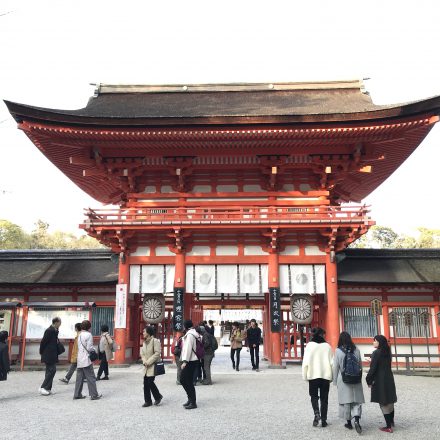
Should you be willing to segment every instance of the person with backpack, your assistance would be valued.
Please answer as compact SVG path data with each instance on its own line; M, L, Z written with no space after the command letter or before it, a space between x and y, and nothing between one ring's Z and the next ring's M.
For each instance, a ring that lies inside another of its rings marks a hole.
M247 339L251 357L252 370L259 371L259 347L261 339L261 329L259 328L255 319L251 319L249 328L247 330Z
M346 421L345 428L353 430L352 419L354 419L354 426L358 434L362 434L362 429L360 424L360 420L362 413L362 405L365 401L362 385L362 372L361 355L359 349L355 346L349 333L343 331L340 335L338 343L338 347L335 352L335 356L333 366L333 383L337 386L339 407L339 417Z
M76 335L74 341L70 360L71 364L69 369L65 377L58 380L67 385L69 382L73 374L77 368L77 364L78 344L78 337L81 331L81 323L76 323L75 326Z
M244 336L241 331L238 322L234 322L232 325L231 336L230 334L231 350L231 358L233 369L239 372L240 357L240 353L242 349L242 345L243 337Z
M311 330L311 340L307 345L305 349L302 367L302 371L303 379L309 381L309 393L311 400L312 407L314 412L313 426L317 427L320 419L323 428L328 426L327 422L328 402L328 398L330 383L333 378L332 366L333 364L333 355L331 347L324 339L325 333L324 329L318 327ZM321 410L319 406L319 399L321 404Z
M98 345L98 355L100 360L100 364L97 375L96 380L101 380L101 375L104 374L103 380L109 380L109 373L108 362L113 359L113 350L114 342L109 334L109 326L104 323L101 327L101 336L100 341Z
M202 340L205 352L203 360L203 369L205 377L201 382L201 384L206 385L212 385L211 368L211 364L213 359L215 355L214 351L218 348L218 344L216 338L212 334L208 332L207 328L201 325L200 329L200 333L202 336Z
M372 353L370 367L366 377L366 381L371 391L371 402L379 403L382 412L387 426L379 428L383 432L393 433L394 424L394 405L397 401L396 389L393 375L391 367L391 350L387 340L384 335L375 335L373 345L376 350Z
M204 354L203 343L201 337L194 328L192 320L184 320L184 327L187 333L182 337L181 367L182 371L180 381L187 395L188 400L183 406L187 409L193 409L197 408L195 388L193 382L194 372L199 362L199 359L203 358Z

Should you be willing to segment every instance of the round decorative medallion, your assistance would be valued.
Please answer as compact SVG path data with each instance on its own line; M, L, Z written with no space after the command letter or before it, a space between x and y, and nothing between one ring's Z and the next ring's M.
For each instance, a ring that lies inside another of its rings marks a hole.
M199 278L200 283L204 285L209 285L211 281L211 275L208 273L202 273Z
M154 273L149 273L146 279L147 284L151 286L154 286L159 280L158 275Z
M244 284L251 285L253 285L255 281L256 276L255 278L254 274L250 273L245 273L242 279Z
M293 322L300 324L311 324L313 317L313 302L312 298L308 295L293 295L291 298L291 310L292 318Z
M144 297L142 310L143 312L143 317L144 321L150 324L156 324L162 321L164 317L165 309L165 300L164 295L160 294L156 295L145 295Z

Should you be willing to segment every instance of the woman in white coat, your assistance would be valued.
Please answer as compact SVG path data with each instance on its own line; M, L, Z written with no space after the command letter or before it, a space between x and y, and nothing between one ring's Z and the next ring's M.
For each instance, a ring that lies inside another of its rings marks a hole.
M91 324L89 320L84 320L81 324L81 331L78 336L77 372L74 395L74 399L82 399L86 397L82 395L83 382L84 378L86 379L91 400L97 400L103 396L97 393L96 380L93 368L93 364L89 357L91 351L94 351L93 341L93 337L90 332Z
M335 357L333 367L333 382L337 387L338 391L339 413L339 417L346 421L345 427L350 430L353 429L352 421L353 417L356 431L361 435L362 429L360 425L360 420L362 412L362 405L365 401L363 391L361 380L362 370L361 355L359 349L355 346L349 333L343 332L339 336L338 347L335 352ZM343 381L344 365L344 361L347 353L353 354L358 363L359 369L359 383L347 383Z
M328 400L328 396L332 375L333 353L331 348L324 338L326 331L318 327L311 330L311 340L307 345L304 354L302 366L303 379L309 381L309 393L314 414L313 426L317 427L320 419L323 428L328 426L327 422ZM321 404L321 409L319 406L319 400Z

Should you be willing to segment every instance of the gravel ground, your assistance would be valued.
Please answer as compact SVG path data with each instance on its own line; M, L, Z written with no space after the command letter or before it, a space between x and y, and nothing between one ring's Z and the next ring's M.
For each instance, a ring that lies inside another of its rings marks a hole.
M329 403L329 427L324 429L312 427L313 414L310 406L307 383L302 380L300 366L289 366L283 370L269 370L263 361L260 373L250 371L248 353L242 352L242 368L240 372L233 371L227 358L227 349L221 348L214 362L213 372L214 386L197 386L198 409L187 411L180 406L187 400L183 389L175 384L175 369L168 366L166 375L155 379L164 398L163 403L158 407L143 408L142 378L140 366L110 369L111 380L98 382L98 390L104 395L101 401L80 400L72 401L74 384L64 385L57 380L63 376L58 371L54 384L55 394L47 397L39 395L37 391L43 377L43 372L12 372L7 381L0 384L0 414L1 420L0 439L110 439L133 439L137 438L213 440L228 439L253 440L266 439L335 439L356 438L358 434L343 427L343 422L337 418L337 391L332 385ZM438 402L440 383L439 378L395 376L399 401L396 407L396 428L392 438L405 439L440 439L439 417L440 409ZM364 407L362 436L369 438L386 438L390 434L379 432L378 427L384 423L377 404L366 403ZM365 387L366 400L369 400L369 390Z

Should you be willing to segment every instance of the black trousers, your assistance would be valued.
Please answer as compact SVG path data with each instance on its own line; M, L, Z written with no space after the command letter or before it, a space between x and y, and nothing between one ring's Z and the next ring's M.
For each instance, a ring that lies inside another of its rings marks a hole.
M56 373L56 364L46 364L45 377L45 378L41 386L44 389L48 391L52 390L53 380Z
M151 395L153 395L153 397L156 401L162 397L154 381L155 381L155 377L154 376L150 377L144 376L144 399L145 403L152 403Z
M100 365L98 370L97 377L100 378L103 372L105 377L108 377L109 375L108 361L107 361L105 353L102 353L101 357L102 356L103 356L101 359Z
M259 367L259 344L256 344L254 348L252 345L249 347L250 351L251 361L253 367L258 369Z
M236 348L238 349L231 349L231 360L234 367L238 368L240 363L240 358L241 348ZM234 358L235 356L236 360Z
M194 373L200 361L191 361L185 365L187 366L182 369L180 381L184 389L187 394L188 400L193 403L196 403L196 393L195 388L193 383Z
M318 379L314 379L309 381L309 394L311 398L311 403L315 414L319 413L322 421L327 421L328 401L328 397L330 385L330 381L320 378ZM319 399L321 404L321 409L320 411L319 404Z

